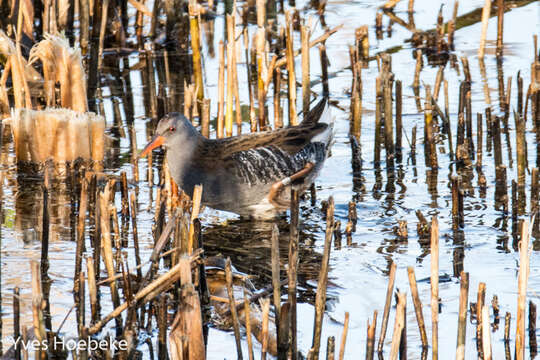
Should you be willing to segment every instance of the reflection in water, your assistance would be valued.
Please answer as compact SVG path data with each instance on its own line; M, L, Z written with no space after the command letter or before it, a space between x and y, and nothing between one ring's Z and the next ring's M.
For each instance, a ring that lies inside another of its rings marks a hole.
M479 63L479 66L483 85L485 101L486 106L490 107L492 103L491 100L490 91L487 79L486 73L486 69L484 61L484 58L480 58L478 59ZM501 93L501 88L499 86L499 97ZM502 67L501 65L501 79L502 77ZM503 86L502 91L504 94L504 88Z
M22 239L25 244L36 242L41 239L41 227L40 227L42 216L42 205L40 205L40 201L42 201L42 192L38 181L34 180L18 180L17 183L15 199L15 227L18 234ZM18 179L23 179L23 177L19 177Z
M40 242L43 237L43 180L41 176L37 176L26 173L20 173L17 177L14 189L15 197L15 226L16 234L20 237L24 244L31 244L35 242ZM78 171L70 171L68 167L68 176L62 176L57 173L51 180L48 191L49 192L48 213L50 225L48 237L53 241L70 240L75 240L76 200L76 196L78 189L73 185L79 182L75 180L78 175Z
M210 224L203 228L205 253L209 256L220 255L231 258L232 262L239 271L256 276L252 283L258 288L263 288L272 282L271 263L271 235L274 222L268 221L241 220L230 220L223 224ZM299 301L313 302L316 290L315 286L319 275L322 254L314 248L315 234L325 231L315 223L306 220L305 211L302 215L303 220L299 230L299 258L298 277ZM289 236L289 225L285 217L275 220L279 230L280 258L282 279L286 276L286 271L283 270L288 261ZM309 219L309 212L306 217Z

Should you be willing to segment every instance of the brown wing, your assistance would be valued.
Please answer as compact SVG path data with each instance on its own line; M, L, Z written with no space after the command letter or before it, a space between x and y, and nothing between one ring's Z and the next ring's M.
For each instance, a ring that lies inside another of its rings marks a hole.
M301 124L277 130L248 134L205 142L202 147L198 152L202 161L207 160L214 161L228 158L235 153L261 147L274 146L291 155L296 153L309 144L312 138L326 129L328 125L324 123L318 123L324 110L327 99L323 98L305 117Z

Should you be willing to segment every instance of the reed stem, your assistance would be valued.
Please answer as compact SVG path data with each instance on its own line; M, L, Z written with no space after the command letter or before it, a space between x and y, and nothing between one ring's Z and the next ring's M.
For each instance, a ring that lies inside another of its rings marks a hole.
M422 304L420 300L417 285L414 269L413 267L408 267L408 275L414 307L419 329L423 349L428 347L427 333L426 332L424 319L423 315Z
M518 295L517 312L516 329L515 352L515 360L523 360L525 355L525 313L526 299L527 285L529 273L529 226L528 221L523 221L521 229L521 240L519 246L519 251L520 257L518 279Z
M431 224L431 275L430 279L431 285L431 300L432 334L432 355L434 360L438 359L438 324L439 302L439 228L437 218L433 216Z
M460 275L460 290L459 307L458 330L457 341L456 356L456 360L465 360L465 353L466 333L468 301L469 283L469 273L462 271Z
M482 28L480 42L479 46L478 55L479 59L484 57L485 49L485 42L487 33L489 17L490 17L491 7L491 0L485 0L485 1L482 13Z
M377 350L380 354L382 351L386 334L391 303L393 290L397 265L393 261L390 266L389 278L386 296L385 305L384 309L382 322L380 335L379 336L379 340Z
M322 329L324 311L326 307L326 292L328 280L328 270L330 256L332 235L332 230L334 226L334 201L331 196L328 201L328 207L326 217L326 227L324 248L319 275L315 303L315 312L313 338L312 345L313 355L313 359L317 360L319 357L320 341Z
M286 14L286 57L287 61L288 81L288 99L289 101L288 105L289 113L289 125L297 125L296 98L297 100L296 91L296 79L295 70L294 51L293 46L292 23L292 14L289 10Z
M339 360L343 360L344 358L345 348L348 330L349 324L349 312L345 312L345 317L343 330L341 338L340 348L339 355Z

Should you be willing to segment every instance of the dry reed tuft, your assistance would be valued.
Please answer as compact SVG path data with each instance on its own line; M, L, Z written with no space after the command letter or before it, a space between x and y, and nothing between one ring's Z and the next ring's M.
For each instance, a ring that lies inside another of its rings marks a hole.
M39 59L43 65L44 79L46 83L52 81L60 83L60 105L64 108L68 108L76 111L83 112L88 111L85 74L80 49L70 48L68 40L64 36L48 34L44 34L44 39L37 44L31 49L30 56L30 64Z
M12 112L11 123L17 161L25 162L41 163L52 157L56 162L73 161L78 158L99 162L104 159L105 135L105 121L103 117L92 113L82 113L67 109L53 109L39 110L17 109Z

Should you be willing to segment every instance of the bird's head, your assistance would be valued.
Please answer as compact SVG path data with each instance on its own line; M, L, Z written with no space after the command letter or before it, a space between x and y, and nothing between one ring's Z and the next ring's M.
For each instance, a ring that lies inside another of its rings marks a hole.
M170 113L161 119L158 124L153 138L146 146L140 154L141 158L145 156L154 149L160 146L167 148L186 145L196 140L200 135L187 118L183 115L179 113Z

